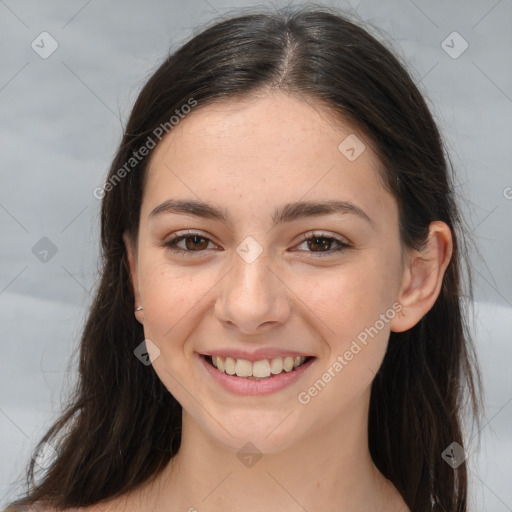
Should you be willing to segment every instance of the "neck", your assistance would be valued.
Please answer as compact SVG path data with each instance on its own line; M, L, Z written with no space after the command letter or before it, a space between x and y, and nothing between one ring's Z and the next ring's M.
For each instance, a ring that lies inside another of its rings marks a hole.
M218 443L205 433L189 414L183 411L183 434L179 452L150 486L145 501L153 505L152 511L175 510L206 512L246 510L253 512L275 512L285 510L359 511L364 510L406 510L394 487L383 477L372 462L368 448L367 433L368 401L353 409L351 415L325 425L321 425L305 439L277 453L267 453L245 458L234 450Z

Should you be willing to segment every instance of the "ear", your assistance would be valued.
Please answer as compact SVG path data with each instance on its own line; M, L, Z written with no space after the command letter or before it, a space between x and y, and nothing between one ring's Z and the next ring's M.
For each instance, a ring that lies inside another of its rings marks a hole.
M137 320L143 325L144 310L136 311L137 306L142 306L142 303L139 291L139 287L137 269L136 259L135 248L131 238L126 231L123 235L123 240L125 245L127 257L130 273L130 277L133 289L134 297L135 301L134 306L134 313Z
M422 249L409 251L404 267L402 281L397 300L402 306L401 312L392 319L390 326L393 332L402 332L408 330L418 323L425 314L431 309L438 297L440 292L444 275L452 256L453 244L451 230L445 222L435 221L430 224L428 238L425 245Z

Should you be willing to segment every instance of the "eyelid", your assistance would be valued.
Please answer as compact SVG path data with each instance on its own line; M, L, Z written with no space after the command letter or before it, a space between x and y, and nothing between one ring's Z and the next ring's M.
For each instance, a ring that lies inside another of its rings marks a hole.
M199 236L210 239L208 240L211 240L212 236L208 233L200 230L190 229L186 229L178 231L172 233L168 236L164 242L175 240L177 238L185 236Z
M326 232L325 230L311 230L301 235L300 234L301 241L307 240L313 238L325 238L334 239L338 241L347 245L352 245L352 243L345 237L341 235L333 233Z

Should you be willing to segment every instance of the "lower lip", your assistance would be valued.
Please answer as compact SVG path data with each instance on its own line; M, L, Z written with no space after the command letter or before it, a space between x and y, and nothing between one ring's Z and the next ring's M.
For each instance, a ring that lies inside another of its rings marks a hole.
M199 358L202 362L207 372L225 389L230 392L241 395L264 395L276 392L296 382L308 369L315 360L315 358L313 358L291 372L284 372L264 380L253 380L240 377L232 376L218 370L209 363L204 356L199 355Z

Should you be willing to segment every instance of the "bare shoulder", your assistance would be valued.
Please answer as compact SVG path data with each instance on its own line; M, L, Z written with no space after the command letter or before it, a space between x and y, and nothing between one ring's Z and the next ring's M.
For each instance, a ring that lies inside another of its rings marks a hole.
M115 501L110 502L103 502L99 503L86 507L70 508L63 511L62 512L121 512L120 504ZM62 511L55 511L51 510L47 512L60 512Z
M58 509L54 507L44 506L39 506L35 505L31 508L25 510L22 512L121 512L122 509L119 507L119 503L111 502L103 502L89 506L85 507L76 507L64 509ZM11 512L7 510L3 512Z
M72 507L64 509L53 506L49 506L48 503L38 505L36 504L31 508L18 512L134 512L139 510L139 508L134 508L134 496L138 496L137 492L132 490L130 492L117 496L106 499L88 506L78 507ZM7 510L8 511L0 511L1 512L11 512Z

